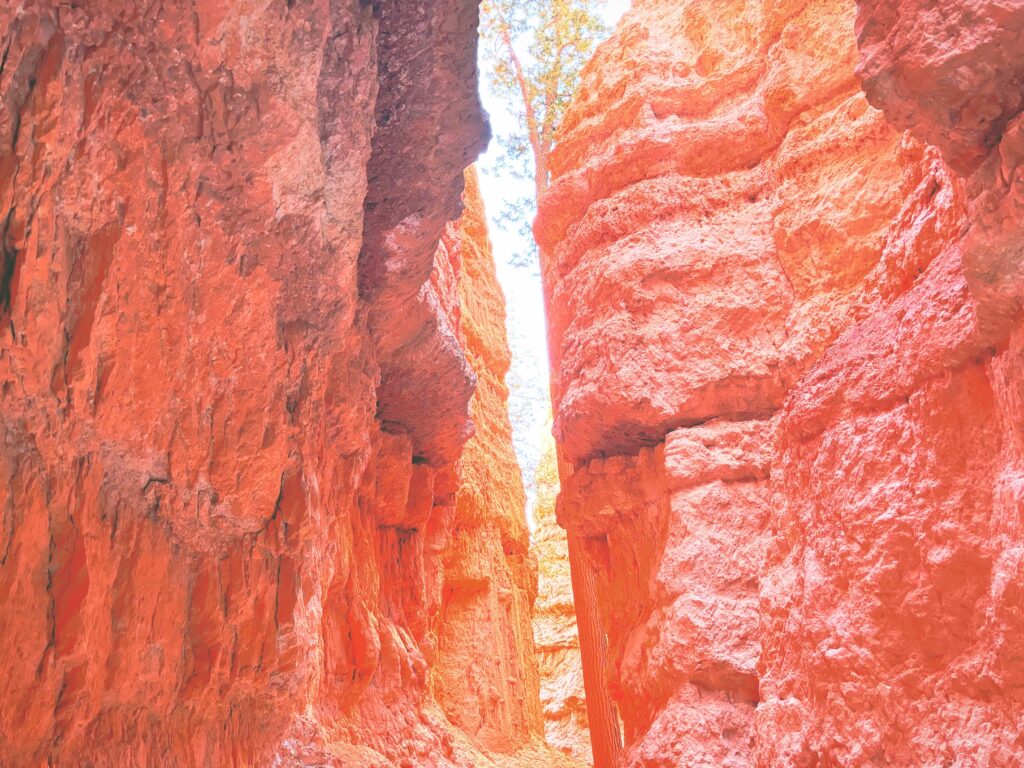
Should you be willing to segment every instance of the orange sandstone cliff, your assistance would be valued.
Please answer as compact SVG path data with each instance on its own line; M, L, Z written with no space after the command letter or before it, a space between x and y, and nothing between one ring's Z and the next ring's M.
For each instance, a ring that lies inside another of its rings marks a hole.
M439 527L445 537L433 544L443 563L437 631L437 651L431 687L451 723L470 736L486 753L511 754L526 744L537 748L543 732L539 674L533 639L532 617L537 591L537 566L530 551L525 512L525 494L513 447L504 379L511 361L505 334L505 301L496 278L476 176L472 170L466 173L466 208L458 224L450 224L443 241L462 263L459 290L461 313L460 336L468 360L478 379L470 407L476 433L466 445L456 467L457 485L454 508ZM539 748L525 751L519 756L522 765L572 766L572 762Z
M610 695L624 726L624 745L595 741L595 766L747 766L1018 766L1024 751L1024 564L1020 542L1024 533L1024 142L1024 4L997 0L637 0L610 40L598 48L567 116L551 163L554 179L536 221L547 295L556 437L562 458L558 520L581 545L573 567L594 581L607 659L583 650L583 665Z
M27 1L0 6L0 648L0 765L208 766L212 765L467 766L560 764L544 747L530 614L536 586L505 404L503 307L472 176L460 224L463 171L486 142L476 83L476 3L338 0L143 3Z
M540 678L540 698L544 713L545 734L548 744L588 764L592 763L580 649L573 598L566 534L557 524L555 508L559 487L557 459L554 440L548 435L535 475L535 498L532 510L534 529L531 536L532 548L538 563L538 597L535 605L533 624Z

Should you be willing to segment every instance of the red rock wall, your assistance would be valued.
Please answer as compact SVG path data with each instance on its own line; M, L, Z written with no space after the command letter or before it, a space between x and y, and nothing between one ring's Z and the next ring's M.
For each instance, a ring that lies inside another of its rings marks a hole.
M761 595L765 596L764 691L773 705L760 724L776 745L760 753L780 765L812 762L1016 766L1024 753L1021 661L1024 656L1024 576L1020 546L1024 491L1024 354L1020 300L1024 292L1024 146L1021 142L1024 6L1018 3L863 3L858 4L859 73L869 99L894 127L935 145L924 187L908 198L882 255L903 267L902 279L879 282L889 293L833 345L795 391L784 415L780 456L773 474L781 501L777 540Z
M535 227L544 256L555 409L555 434L572 474L562 483L558 521L583 540L609 642L608 677L625 729L624 766L1016 765L1024 749L1019 668L1024 574L1020 567L1024 353L1021 344L1021 175L1018 143L1021 21L1017 3L938 3L821 1L765 2L639 0L588 68L551 163L555 177Z
M0 764L462 766L539 760L541 724L528 616L535 589L501 383L507 361L498 292L476 197L461 228L444 224L459 215L464 169L483 145L486 128L476 99L476 3L328 1L138 4L101 0L84 4L25 2L0 7L0 326L0 635L5 671L0 687ZM468 644L460 606L484 622Z
M537 590L536 563L529 551L529 535L525 515L525 494L513 447L505 379L511 360L505 333L505 299L497 282L476 175L471 169L466 176L466 208L458 228L450 227L444 242L462 262L459 296L461 309L460 333L469 363L477 375L477 387L470 406L476 432L463 451L457 467L459 482L452 518L446 522L446 539L435 543L444 562L433 689L449 720L490 752L511 752L527 741L540 741L543 729L539 695L539 680L531 622Z

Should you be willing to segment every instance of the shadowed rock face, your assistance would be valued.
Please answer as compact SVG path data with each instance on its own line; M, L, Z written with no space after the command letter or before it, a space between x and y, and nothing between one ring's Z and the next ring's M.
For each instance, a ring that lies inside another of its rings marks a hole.
M98 1L5 3L0 10L0 601L5 674L0 685L0 764L197 765L478 766L545 763L529 615L535 588L527 550L522 494L504 410L507 358L499 293L476 194L470 221L446 225L460 216L463 171L487 138L475 91L476 6L470 1L364 3L357 0L144 4ZM476 616L476 635L458 635ZM482 689L462 691L467 676Z
M534 227L544 253L557 439L574 472L562 482L558 521L583 541L608 636L611 689L625 724L624 766L912 766L957 763L1013 767L1021 754L1024 582L1019 544L1024 493L1024 349L1022 343L1021 11L1018 3L979 2L747 2L642 0L590 63L551 162L555 178Z
M380 86L375 108L376 129L367 174L364 237L359 269L361 294L369 301L369 327L381 364L377 417L388 427L409 432L416 457L434 465L452 462L472 433L468 407L475 380L457 338L458 297L452 292L456 282L442 272L439 286L428 281L434 266L434 251L444 225L458 214L463 183L461 173L451 173L470 164L486 145L488 135L477 93L476 50L477 6L472 2L381 2L377 58Z
M1020 3L979 0L858 0L857 32L860 57L857 71L869 99L897 129L908 129L914 136L940 149L947 163L960 174L970 174L1003 143L1008 126L1024 109L1024 93L1020 87L1024 64L1024 8Z
M978 303L979 321L988 336L1003 337L1012 330L1024 293L1024 234L1024 194L1020 170L1024 162L1024 9L1020 2L867 2L858 2L857 28L861 55L858 70L869 98L895 127L908 129L916 138L934 144L952 169L965 180L969 228L962 241L964 274Z

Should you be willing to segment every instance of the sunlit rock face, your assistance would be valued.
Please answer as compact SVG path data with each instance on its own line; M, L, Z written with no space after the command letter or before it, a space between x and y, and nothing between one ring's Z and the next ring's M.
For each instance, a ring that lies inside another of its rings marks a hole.
M555 444L549 435L535 475L535 500L532 509L533 524L532 545L538 564L538 594L534 614L534 631L540 678L540 698L543 711L547 744L589 764L593 764L583 682L583 672L573 598L566 532L557 525L555 509L559 486Z
M625 729L624 766L719 766L1016 765L1024 738L1022 511L1024 507L1024 331L1021 327L1021 5L1002 2L924 2L638 0L586 71L551 164L556 178L534 227L544 255L557 441L572 472L563 480L558 521L581 539L595 575L609 644L609 678Z
M476 4L467 0L365 3L358 0L141 4L99 1L3 3L0 92L0 636L5 671L0 684L0 765L196 765L473 766L546 764L529 611L537 587L527 550L522 492L505 414L503 307L474 190L460 225L463 170L485 143L486 127L475 93Z
M465 210L457 226L451 223L442 242L460 265L459 297L461 345L478 382L470 406L476 433L465 446L456 467L457 489L454 507L438 528L444 534L427 546L438 553L443 568L436 624L436 650L431 687L448 719L487 753L510 754L531 746L519 759L525 765L574 766L574 762L540 748L544 729L532 621L537 589L537 569L525 517L525 495L515 455L507 404L508 390L504 382L511 360L505 333L505 300L497 281L486 226L486 219L474 171L466 174Z
M1024 658L1024 571L1021 559L1021 513L1024 508L1024 350L1020 306L1024 244L1024 182L1020 87L1024 71L1024 5L983 1L954 3L859 3L856 25L860 47L858 70L869 99L896 129L910 128L903 140L935 142L925 187L907 200L882 256L915 268L879 284L891 294L873 304L858 323L844 333L794 391L786 410L780 456L772 475L782 510L765 596L764 677L773 708L761 719L765 735L779 746L761 753L782 764L805 764L822 756L841 764L929 765L947 762L999 766L1019 764L1024 737L1021 662Z

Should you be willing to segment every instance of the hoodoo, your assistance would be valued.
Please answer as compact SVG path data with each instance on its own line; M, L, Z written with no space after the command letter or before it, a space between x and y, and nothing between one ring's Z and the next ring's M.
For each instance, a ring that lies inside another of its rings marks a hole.
M508 406L506 312L474 163L490 134L478 93L479 0L237 0L178 2L11 0L0 5L0 660L0 766L332 766L336 768L1019 768L1024 758L1024 0L637 0L587 64L573 97L548 84L562 124L539 127L537 239L547 312L554 433L534 482L535 530L529 531ZM491 31L516 58L515 28L494 17Z
M802 2L639 0L587 69L551 160L553 179L535 228L542 252L550 330L556 437L565 460L558 520L583 543L580 567L597 580L598 615L609 641L603 676L621 715L626 741L618 758L595 756L599 764L630 766L1016 766L1024 754L1024 572L1021 547L1024 500L1024 329L1021 322L1024 252L1024 4L1017 2Z

